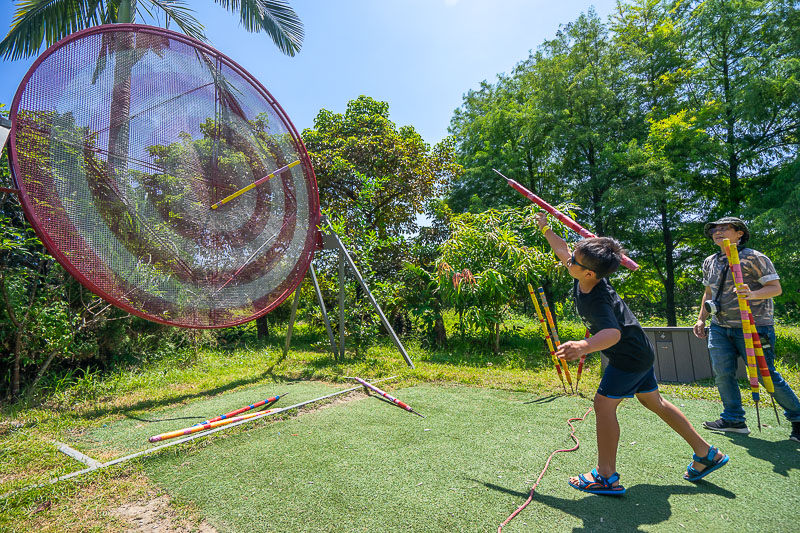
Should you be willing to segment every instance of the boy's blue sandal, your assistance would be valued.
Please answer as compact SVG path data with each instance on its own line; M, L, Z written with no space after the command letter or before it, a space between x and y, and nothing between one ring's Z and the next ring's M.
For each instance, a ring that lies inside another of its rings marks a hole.
M622 485L614 486L612 485L619 480L620 476L616 472L607 478L599 474L596 468L591 471L594 481L590 481L582 474L578 474L579 483L575 484L568 480L569 485L574 488L591 494L608 495L622 495L627 491Z
M692 463L689 464L687 468L687 472L684 476L685 479L692 482L697 481L714 471L720 468L729 462L729 456L725 455L720 459L716 461L714 459L719 451L717 447L711 446L706 457L701 457L696 454L693 454L693 461L700 463L706 466L705 470L699 471L692 467Z

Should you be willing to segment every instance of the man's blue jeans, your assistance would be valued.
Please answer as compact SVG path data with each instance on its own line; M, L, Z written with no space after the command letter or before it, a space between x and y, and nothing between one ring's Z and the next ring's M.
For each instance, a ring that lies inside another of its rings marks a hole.
M736 378L737 360L741 357L746 364L746 353L742 328L728 328L712 323L709 330L708 345L717 387L721 397L724 409L720 416L724 420L731 422L745 422L745 412L742 406L740 389ZM774 351L775 335L773 326L758 326L757 331L761 340L764 354L774 386L774 400L783 407L785 417L792 422L800 422L800 401L781 375L774 368ZM762 382L760 390L762 399L768 399Z

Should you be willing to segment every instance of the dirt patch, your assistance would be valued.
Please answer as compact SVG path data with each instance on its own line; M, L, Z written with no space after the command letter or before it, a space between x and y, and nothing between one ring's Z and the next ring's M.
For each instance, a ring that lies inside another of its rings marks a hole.
M204 521L197 524L191 524L182 515L171 508L169 504L169 499L166 495L162 495L145 502L132 502L126 503L112 510L112 514L130 524L126 531L131 532L154 532L175 533L191 531L202 533L216 533L216 529Z
M357 390L345 394L304 406L299 411L302 413L310 413L336 406L344 403L348 403L357 400L365 399L366 395L361 391Z

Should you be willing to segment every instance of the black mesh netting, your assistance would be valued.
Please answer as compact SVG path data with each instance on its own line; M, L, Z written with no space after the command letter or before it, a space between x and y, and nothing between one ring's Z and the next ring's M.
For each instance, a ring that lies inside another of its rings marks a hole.
M107 300L138 315L164 323L192 327L218 327L244 323L273 309L296 288L309 266L315 246L319 207L315 178L302 142L281 107L259 83L226 57L193 39L164 29L134 25L99 26L75 34L51 47L36 61L17 92L12 108L11 164L26 214L51 253L82 283ZM298 164L215 209L210 206L261 178L298 160Z

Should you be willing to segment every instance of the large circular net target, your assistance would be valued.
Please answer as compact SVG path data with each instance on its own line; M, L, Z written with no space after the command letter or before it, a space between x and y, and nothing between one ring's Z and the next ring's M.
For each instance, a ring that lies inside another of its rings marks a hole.
M164 29L137 25L109 25L78 32L54 45L38 58L19 87L12 106L11 165L25 213L47 248L68 271L96 294L132 313L158 322L187 327L221 327L244 323L267 313L294 291L307 271L316 245L319 204L315 177L302 141L283 110L266 89L233 61L197 40Z

